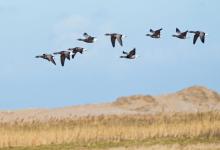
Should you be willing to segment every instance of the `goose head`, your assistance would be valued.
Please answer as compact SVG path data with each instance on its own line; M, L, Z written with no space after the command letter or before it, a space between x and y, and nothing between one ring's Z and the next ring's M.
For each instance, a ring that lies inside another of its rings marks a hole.
M126 35L122 35L122 38L127 38L127 36Z
M111 36L111 34L110 33L106 33L105 36Z
M139 55L135 55L135 58L139 58L140 56Z
M97 40L97 38L95 36L93 40L95 43Z

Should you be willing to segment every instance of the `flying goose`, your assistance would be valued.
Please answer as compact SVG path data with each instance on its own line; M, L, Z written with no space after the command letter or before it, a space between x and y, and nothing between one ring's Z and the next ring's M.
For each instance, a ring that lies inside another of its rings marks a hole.
M116 39L118 41L121 46L123 46L123 41L121 40L127 36L121 34L115 33L107 33L104 35L109 36L110 36L112 45L114 48L115 46Z
M151 29L150 28L150 32L153 34L146 34L146 36L150 36L152 38L160 38L160 34L163 29L162 28L155 31Z
M130 53L123 51L123 54L125 54L125 56L120 56L120 58L133 59L137 58L136 51L135 47L134 49L129 52Z
M82 41L88 43L93 43L97 40L96 37L93 37L89 35L86 33L85 33L82 35L86 38L83 39L79 38L78 41Z
M76 47L74 48L70 48L67 50L72 52L72 59L74 59L75 55L78 53L83 54L83 52L88 51L84 48L80 47Z
M189 33L194 33L193 44L195 44L198 38L199 36L201 41L203 43L205 43L205 36L208 35L204 32L200 31L189 31Z
M54 63L52 64L56 65L56 62L54 60L54 56L50 54L45 54L36 56L34 57L38 58L42 58L48 60L48 61Z
M59 52L54 53L55 55L59 54L60 55L61 65L64 66L65 61L66 57L69 61L70 59L71 52L69 51L61 51Z
M180 39L186 39L186 38L188 31L188 30L184 32L181 32L177 27L176 30L177 35L173 35L171 36L176 37Z

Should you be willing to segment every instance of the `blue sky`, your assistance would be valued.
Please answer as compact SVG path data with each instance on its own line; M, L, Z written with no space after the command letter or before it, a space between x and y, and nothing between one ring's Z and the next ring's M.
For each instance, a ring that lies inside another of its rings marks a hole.
M0 31L0 38L1 42L0 47L1 53L0 66L1 70L0 77L0 109L12 109L45 107L46 108L91 103L108 102L113 100L120 96L139 94L152 94L154 95L172 92L194 85L200 85L208 87L220 92L220 75L219 66L220 64L219 33L220 20L218 16L219 12L220 1L216 0L209 1L203 0L184 0L179 1L173 0L166 1L162 0L138 0L134 1L122 0L111 0L107 1L99 0L95 0L91 1L85 0L78 1L74 0L50 0L46 1L42 0L35 1L23 0L0 0L0 16L1 20ZM58 56L56 58L57 66L40 59L34 59L35 55L45 53L50 53L76 46L81 46L87 48L88 52L83 55L77 55L75 60L66 63L65 67L61 67ZM179 40L170 36L175 33L176 26L183 30L201 30L208 33L206 44L202 44L199 40L196 45L192 45L192 34L188 40ZM124 47L117 46L114 50L111 46L109 38L103 35L108 32L118 32L128 35L124 42ZM140 58L133 61L120 59L121 51L125 50L127 51L135 47ZM83 35L84 31L99 38L95 44L86 44L75 40ZM145 35L150 28L156 29L163 26L162 38L158 40L151 39Z

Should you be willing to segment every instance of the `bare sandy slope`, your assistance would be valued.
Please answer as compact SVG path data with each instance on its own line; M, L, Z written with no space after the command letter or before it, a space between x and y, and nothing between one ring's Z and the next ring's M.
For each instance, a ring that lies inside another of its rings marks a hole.
M195 112L216 111L220 111L220 94L214 91L208 89L204 87L195 86L176 92L176 93L158 96L140 95L125 97L120 97L115 101L111 103L86 105L69 107L53 109L34 109L14 111L0 111L0 123L7 122L21 121L27 122L35 120L44 122L52 119L57 120L55 119L75 118L85 116L105 115L138 114L147 114L168 113L183 112L190 113Z

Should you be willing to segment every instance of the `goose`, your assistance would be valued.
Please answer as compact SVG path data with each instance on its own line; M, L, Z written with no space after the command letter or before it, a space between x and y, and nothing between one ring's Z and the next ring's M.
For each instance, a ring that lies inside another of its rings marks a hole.
M107 33L104 35L109 36L110 36L112 45L114 48L115 46L116 39L118 41L121 46L123 46L123 41L121 40L127 36L121 34L115 33Z
M177 35L173 35L171 36L176 37L180 39L186 39L186 38L188 31L188 30L184 32L181 32L177 27L176 30Z
M198 38L199 36L201 41L203 43L205 43L205 36L209 34L204 33L206 32L200 31L189 31L189 33L193 33L194 34L193 43L194 44L196 44L196 42Z
M34 57L38 58L42 58L48 60L48 61L54 63L52 64L56 65L56 62L54 60L54 56L50 54L45 54L36 56Z
M150 36L152 38L160 38L161 31L163 30L161 27L160 29L153 31L155 30L150 29L150 32L153 34L146 34L146 36Z
M61 65L64 66L65 60L66 59L70 60L70 58L71 52L67 51L59 51L61 52L56 52L53 54L58 55L59 54L60 55Z
M78 41L82 41L88 43L93 43L97 40L96 37L93 37L89 35L86 33L83 34L83 35L85 38L84 39L80 38L79 37Z
M72 52L72 59L74 59L75 55L78 53L83 54L83 52L87 51L87 49L80 47L76 47L74 48L70 48L67 50Z
M134 49L129 52L130 53L123 51L122 53L126 55L124 56L120 56L120 58L133 59L137 58L136 51L135 47Z

